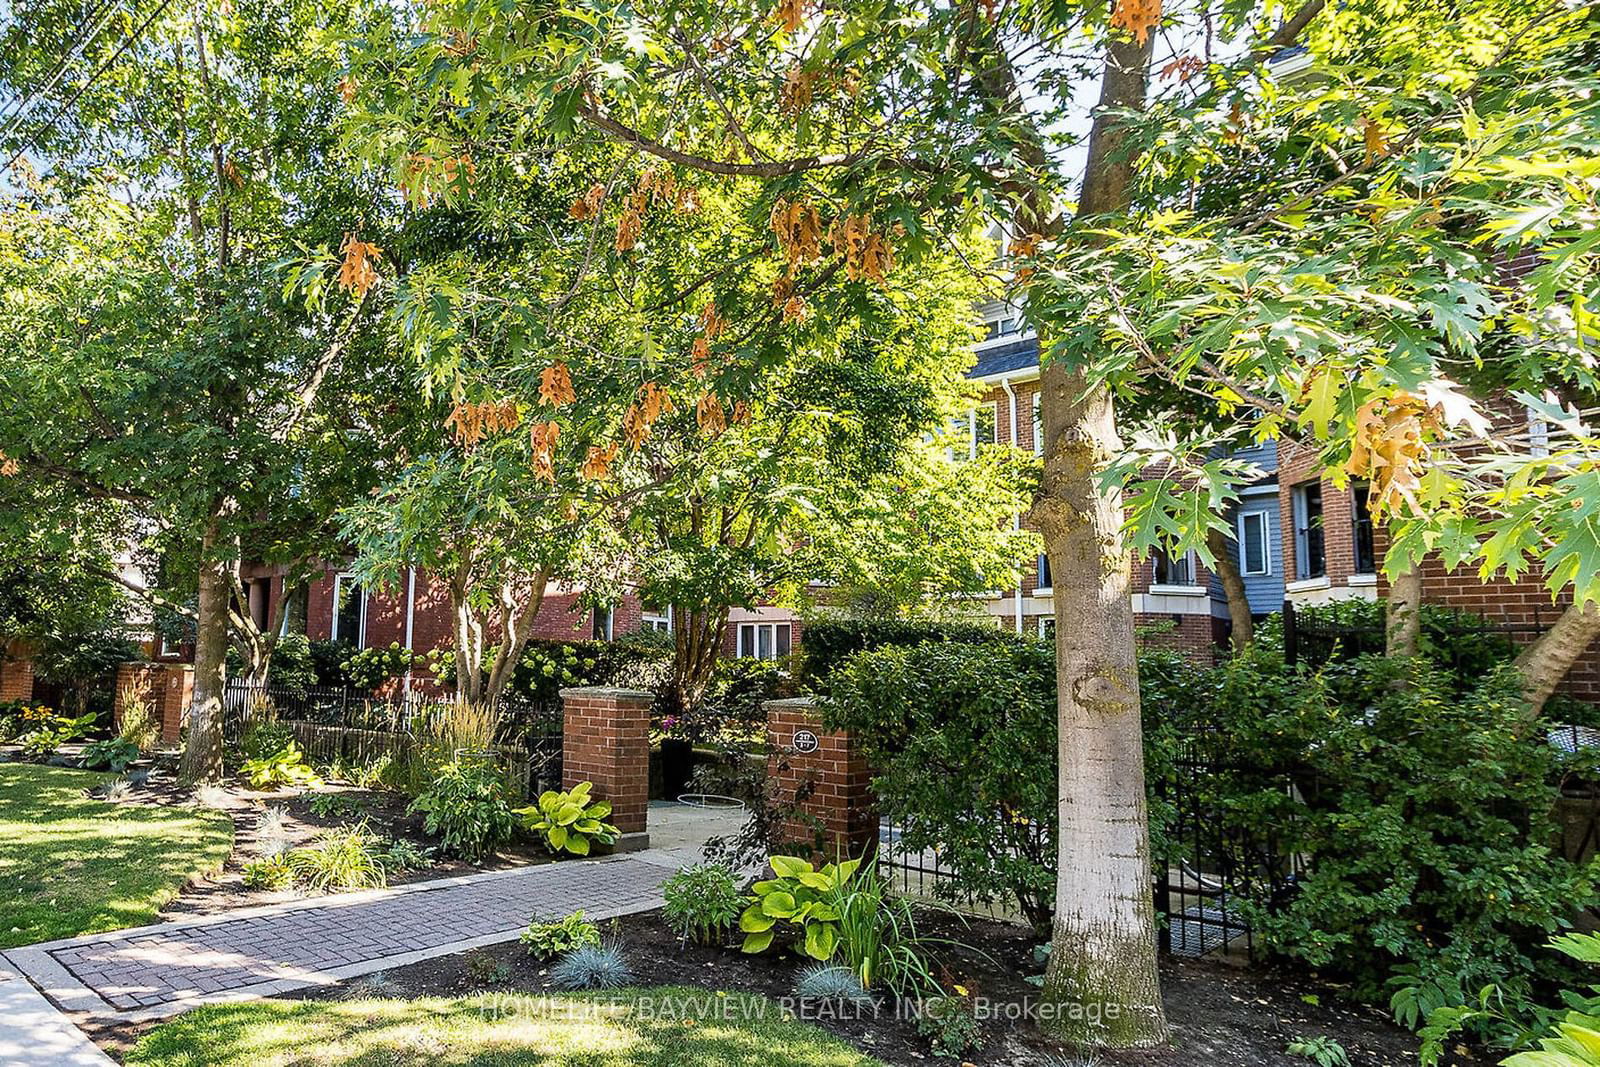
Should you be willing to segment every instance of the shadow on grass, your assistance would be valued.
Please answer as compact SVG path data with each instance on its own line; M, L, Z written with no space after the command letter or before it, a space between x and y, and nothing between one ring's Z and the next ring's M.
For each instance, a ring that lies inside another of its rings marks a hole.
M684 988L651 988L600 994L521 996L488 994L456 1000L443 999L271 1002L205 1007L151 1032L125 1058L129 1067L265 1067L304 1063L336 1065L544 1065L562 1067L869 1067L879 1063L816 1027L785 1018L777 1004L762 997Z

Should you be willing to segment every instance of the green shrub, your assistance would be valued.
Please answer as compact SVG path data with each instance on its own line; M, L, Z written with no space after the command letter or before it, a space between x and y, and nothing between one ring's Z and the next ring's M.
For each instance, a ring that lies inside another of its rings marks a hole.
M409 805L408 812L424 812L426 833L440 837L444 850L476 864L512 837L517 821L508 802L503 776L496 767L484 763L452 761L438 768L429 786Z
M982 1029L969 998L957 995L931 997L921 1002L914 1023L916 1031L930 1041L934 1055L961 1059L969 1052L982 1047Z
M530 956L543 960L586 946L600 946L601 936L598 927L585 919L582 910L578 910L557 921L542 921L535 915L518 939L525 946Z
M1288 1055L1308 1060L1318 1067L1350 1067L1349 1055L1341 1043L1326 1034L1312 1037L1296 1037L1287 1044L1285 1051Z
M241 754L248 760L264 759L282 751L295 742L294 734L288 726L269 718L251 718L246 722L239 745Z
M594 843L612 845L620 835L618 828L604 820L612 811L609 801L590 799L591 782L581 782L568 791L547 791L540 795L535 804L515 810L524 828L540 836L548 849L558 855L565 852L577 855L589 855Z
M359 814L364 806L362 798L353 794L341 792L319 792L310 797L308 805L311 813L319 818L332 818L349 817Z
M386 647L369 647L352 652L341 665L347 684L356 689L369 692L378 688L385 683L399 678L424 661L423 657L396 642Z
M796 939L805 954L818 961L829 961L838 949L840 940L839 915L835 905L839 892L859 867L861 861L849 860L815 869L811 863L794 857L774 855L768 859L776 878L754 882L748 905L740 917L740 929L746 934L741 951L757 954L772 945L780 931Z
M851 968L819 962L802 969L794 984L794 993L799 999L829 1001L857 1005L864 1005L871 1002L871 998Z
M875 864L867 863L852 877L836 883L829 901L837 918L839 956L865 989L886 988L903 997L936 988L927 950L932 941L918 933L914 911L908 900L891 895Z
M281 636L274 647L269 667L268 681L271 685L284 688L297 695L303 695L319 683L310 641L304 634L290 633Z
M704 944L719 944L725 938L739 918L745 904L732 871L726 867L714 864L700 864L683 868L668 878L662 885L664 902L663 919L680 937Z
M1265 949L1350 982L1359 996L1377 1000L1389 985L1397 1008L1459 1000L1494 982L1511 1004L1527 1003L1536 990L1536 947L1566 924L1566 917L1600 900L1591 872L1556 854L1557 828L1553 816L1562 761L1529 723L1516 679L1505 669L1488 676L1473 692L1457 693L1450 677L1422 666L1366 656L1309 674L1288 668L1270 651L1239 656L1213 674L1214 697L1208 714L1218 729L1204 755L1217 769L1194 783L1244 850L1261 849L1309 860L1291 891L1272 896L1269 886L1238 887L1235 898Z
M286 785L314 787L321 784L321 779L305 761L303 754L295 741L291 740L280 749L267 756L245 760L241 765L240 772L253 789L276 789Z
M243 871L244 883L247 888L277 891L287 889L294 885L295 873L285 853L275 856L251 861L245 864Z
M119 738L132 744L141 752L152 751L160 741L160 725L150 702L138 694L137 688L130 683L124 690L119 701L122 710L117 724Z
M1056 702L1052 648L1042 642L1016 640L990 643L928 642L910 646L887 646L861 653L834 671L823 718L829 729L848 729L857 739L867 763L878 770L872 786L881 811L901 828L901 846L912 853L935 848L953 877L938 882L939 893L989 902L1011 897L1034 926L1047 927L1053 906L1056 803Z
M1025 639L984 622L939 622L916 620L824 620L808 621L796 669L796 678L809 687L825 691L835 670L861 651L889 647L913 647L926 644L971 644L985 646L1020 644Z
M36 705L23 710L23 731L18 738L21 744L23 756L27 759L41 762L54 755L60 745L83 738L93 726L96 716L91 712L74 718L57 714L42 706Z
M426 869L434 865L433 849L420 847L406 839L396 839L389 842L382 850L379 856L380 861L387 870L400 872Z
M139 757L139 749L135 744L121 737L95 741L85 747L80 758L82 766L89 769L108 769L119 774Z
M318 686L335 688L348 685L349 681L344 672L343 664L357 649L353 642L338 640L312 640L308 647L312 670Z
M315 846L293 849L285 857L296 883L310 890L319 892L378 888L386 885L387 877L378 843L362 826L323 834Z

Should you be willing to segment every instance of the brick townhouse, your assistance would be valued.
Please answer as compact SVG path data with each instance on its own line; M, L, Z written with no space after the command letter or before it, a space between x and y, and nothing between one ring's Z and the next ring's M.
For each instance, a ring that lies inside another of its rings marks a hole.
M987 444L1011 444L1038 454L1042 447L1039 408L1039 344L1016 310L1001 303L984 308L985 336L976 347L976 360L969 376L984 388L964 427L964 440L971 450ZM1161 553L1134 562L1132 604L1143 640L1178 648L1207 660L1216 645L1226 641L1229 630L1227 604L1219 581L1194 553L1177 558ZM1241 501L1228 517L1236 536L1235 560L1239 565L1253 614L1263 615L1280 609L1285 594L1276 447L1269 443L1238 453L1261 468L1264 476L1241 493ZM1049 635L1055 623L1048 561L1041 555L1028 567L1016 589L992 591L984 605L999 625L1022 633Z

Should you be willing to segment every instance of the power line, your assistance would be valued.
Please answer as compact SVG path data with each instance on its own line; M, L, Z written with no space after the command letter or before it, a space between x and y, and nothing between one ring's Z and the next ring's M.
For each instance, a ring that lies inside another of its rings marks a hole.
M14 111L9 103L4 110L5 129L0 131L0 140L9 138L20 125L25 114L35 101L52 90L65 74L73 60L99 35L114 13L112 0L103 0L99 8L91 12L85 20L90 29L60 60L42 84L17 103Z
M53 113L45 123L0 169L0 174L9 171L19 159L36 145L40 137L54 130L56 123L110 67L126 53L145 31L171 4L173 0L163 0L159 7L125 39L115 52L97 68L87 81L75 91L71 97Z

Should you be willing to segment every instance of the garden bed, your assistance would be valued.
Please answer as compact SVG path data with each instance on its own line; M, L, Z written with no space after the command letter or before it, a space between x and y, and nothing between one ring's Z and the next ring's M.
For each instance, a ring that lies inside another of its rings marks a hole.
M1169 959L1163 961L1163 988L1175 1040L1169 1048L1103 1057L1105 1067L1302 1067L1310 1061L1286 1054L1285 1047L1294 1038L1332 1035L1344 1045L1353 1067L1385 1067L1415 1062L1416 1041L1373 1010L1340 1005L1336 992L1303 982L1200 961ZM756 994L784 1003L804 961L775 952L750 957L736 950L681 943L654 912L621 919L614 925L639 986L688 986L711 993ZM518 943L509 943L465 954L441 957L333 987L304 990L284 999L321 1001L378 998L385 1001L467 997L477 994L551 994L548 964L531 959ZM975 994L1005 1005L1023 1005L1039 994L1025 977L1038 971L1027 930L1006 924L975 920L969 927L942 914L924 913L927 930L971 946L944 951L945 981L961 983ZM875 1013L808 1011L809 1019L882 1063L905 1067L937 1060L911 1020L886 1006ZM964 1056L977 1065L1035 1065L1060 1052L1027 1022L993 1018L985 1024L983 1047ZM101 1037L108 1047L127 1047L145 1028Z

